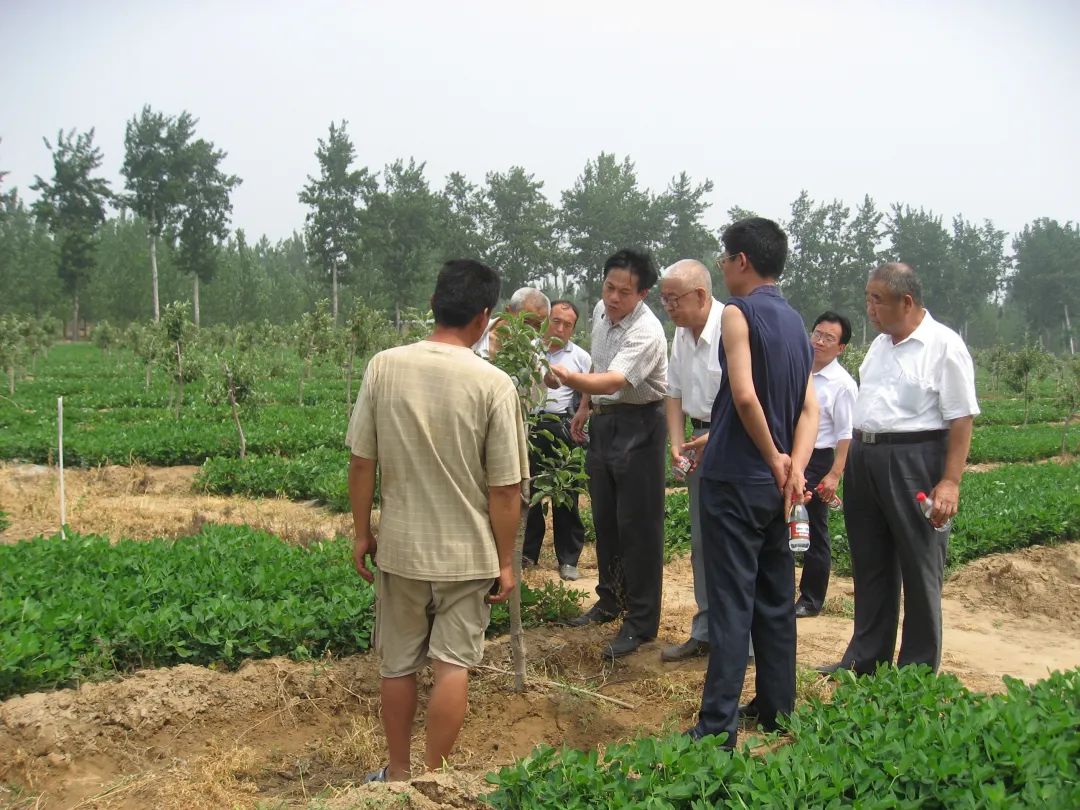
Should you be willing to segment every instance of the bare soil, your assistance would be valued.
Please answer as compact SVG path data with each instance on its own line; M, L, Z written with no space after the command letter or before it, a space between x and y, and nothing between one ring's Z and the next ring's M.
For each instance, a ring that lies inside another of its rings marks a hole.
M613 665L602 663L598 653L614 627L578 629L547 627L528 632L530 683L524 694L513 694L507 640L489 641L482 666L472 674L469 715L457 748L454 771L423 776L406 785L360 785L363 775L383 764L384 743L378 717L378 662L370 655L303 663L280 658L249 662L233 673L192 666L142 671L124 678L65 690L14 697L0 704L0 808L228 808L481 807L485 773L527 754L538 743L588 748L679 730L692 722L700 700L705 660L667 666L658 659L662 645L684 641L694 609L691 564L683 558L667 565L660 640ZM999 691L1003 674L1034 681L1053 671L1080 665L1080 544L1030 549L980 560L960 571L947 583L944 596L946 650L942 668L976 690ZM67 473L69 523L75 530L138 538L182 534L206 521L255 523L296 540L347 532L348 520L320 508L271 500L208 497L189 491L194 468L104 468ZM0 539L7 542L56 530L56 485L53 470L25 465L0 466L0 503L13 522ZM799 622L799 665L807 667L838 660L851 632L852 581L834 578L826 613ZM539 567L525 575L531 585L558 578L548 547ZM578 587L592 594L596 572L591 548L585 550ZM800 676L800 697L828 690L825 679ZM414 751L422 755L423 703L415 730ZM746 683L748 697L753 687L752 665Z

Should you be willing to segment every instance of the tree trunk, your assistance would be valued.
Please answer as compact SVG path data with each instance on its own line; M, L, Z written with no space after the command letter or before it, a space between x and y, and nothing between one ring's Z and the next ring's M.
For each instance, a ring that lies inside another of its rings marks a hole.
M1075 345L1071 327L1071 323L1067 304L1064 304L1064 311L1066 332L1068 339L1070 355L1075 355Z
M200 299L199 295L200 289L198 273L194 275L193 290L193 317L194 323L197 328L200 326Z
M145 390L149 391L151 386L151 382L152 366L150 362L145 363Z
M346 403L350 410L350 419L351 417L351 410L353 402L351 394L351 387L354 371L355 349L355 343L351 343L349 353L346 370Z
M153 309L155 323L160 322L159 285L159 281L157 261L157 236L152 234L150 238L150 254L152 281Z
M335 327L338 322L339 301L338 296L338 270L336 262L331 262L332 286L332 316Z
M522 485L523 510L516 536L512 560L514 577L517 584L510 595L509 608L511 648L514 671L514 691L520 693L524 691L526 674L526 648L523 634L521 610L521 597L522 553L528 510L530 486L527 479Z
M226 363L224 367L226 373L229 399L233 420L239 435L239 457L243 461L246 455L246 438L239 417L238 407L235 396L235 388L231 371Z
M179 418L181 405L182 406L184 390L184 381L182 363L182 356L180 343L176 341L175 346L177 361L176 396L175 409L175 417Z
M78 292L75 292L73 296L73 315L71 341L78 341L79 321L79 299Z

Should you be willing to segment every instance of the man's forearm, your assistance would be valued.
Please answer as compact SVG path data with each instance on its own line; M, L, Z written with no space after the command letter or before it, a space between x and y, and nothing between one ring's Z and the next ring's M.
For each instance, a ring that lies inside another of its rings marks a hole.
M765 415L759 400L756 396L735 403L737 413L744 428L763 458L767 462L775 458L779 452L772 438Z
M373 503L376 479L376 461L351 454L348 475L348 488L354 526L355 536L363 536L370 531L371 519L371 511Z
M834 473L838 476L842 476L846 465L846 461L851 443L851 439L842 439L837 442L835 452L834 461L829 473Z
M592 373L574 372L561 379L566 385L575 390L590 395L608 395L616 393L626 385L626 377L620 372L610 372Z
M813 451L818 432L819 422L819 409L814 387L811 380L807 387L801 412L796 424L791 450L792 465L800 471L804 471Z
M685 439L685 415L682 409L682 400L678 397L666 397L665 402L665 412L670 443L673 450L678 451Z
M506 486L489 488L489 517L496 545L500 568L505 568L511 565L517 531L521 520L521 488L519 484Z
M959 485L969 453L973 429L973 416L967 416L950 421L948 437L944 472L942 478Z

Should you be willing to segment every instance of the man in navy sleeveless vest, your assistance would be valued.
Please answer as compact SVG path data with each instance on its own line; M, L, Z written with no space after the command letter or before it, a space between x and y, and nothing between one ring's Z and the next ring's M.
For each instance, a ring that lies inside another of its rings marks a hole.
M793 500L804 498L806 465L813 450L818 424L818 408L811 379L812 351L802 319L775 286L787 257L787 237L776 223L755 216L730 225L721 236L725 252L717 261L732 297L722 311L720 359L723 380L712 409L710 436L702 458L700 514L708 596L710 654L698 723L686 733L695 738L726 732L725 747L735 747L740 710L739 701L748 660L749 639L752 631L756 656L756 697L741 713L753 716L767 729L775 728L778 716L793 711L795 690L796 622L794 607L794 558L788 546L787 513Z

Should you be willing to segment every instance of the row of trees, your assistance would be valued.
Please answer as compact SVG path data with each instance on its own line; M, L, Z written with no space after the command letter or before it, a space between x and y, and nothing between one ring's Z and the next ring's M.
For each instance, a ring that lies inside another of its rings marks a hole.
M0 301L0 311L56 315L65 299L76 322L81 302L87 319L126 322L160 312L159 300L186 297L180 287L190 285L195 322L293 321L328 294L334 323L356 297L400 320L404 307L425 307L436 269L448 257L471 255L502 269L508 290L530 282L590 306L598 297L603 258L624 245L650 248L662 266L687 256L710 262L718 251L718 233L704 223L713 184L679 173L661 193L641 186L632 160L601 152L553 204L539 179L519 166L488 174L480 186L453 172L441 190L431 187L422 162L397 160L377 172L359 164L346 122L334 123L316 149L319 170L297 193L308 210L303 231L274 245L264 238L251 246L242 231L229 232L230 193L240 181L219 168L225 153L195 134L196 120L186 112L171 116L146 108L128 123L125 139L124 190L114 194L96 173L102 159L90 133L61 135L53 152L55 177L34 182L40 198L28 209L14 190L0 195L0 285L13 293ZM803 191L781 219L791 238L791 255L782 288L808 320L827 307L853 315L859 339L869 337L862 307L866 270L885 258L910 262L921 274L934 315L964 332L977 346L1022 339L1025 321L1054 350L1071 348L1071 321L1080 307L1080 225L1037 219L1013 239L1009 256L1006 234L988 221L976 223L898 204L882 210L868 195L853 211L841 201L819 202ZM727 211L727 222L752 213L736 206ZM212 283L213 294L200 302L200 286ZM120 207L117 216L106 220L106 204Z

